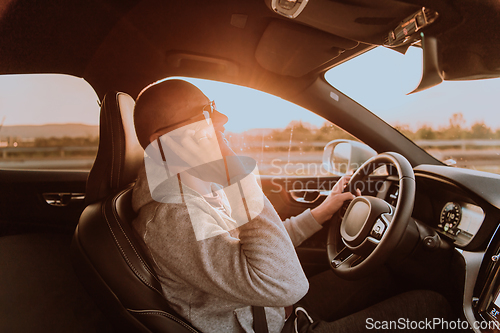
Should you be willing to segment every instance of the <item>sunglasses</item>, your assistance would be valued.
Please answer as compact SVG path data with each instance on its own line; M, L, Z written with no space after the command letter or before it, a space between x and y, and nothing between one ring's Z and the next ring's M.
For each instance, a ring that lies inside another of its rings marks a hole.
M210 101L209 103L203 106L201 114L197 115L181 121L165 127L156 130L154 133L163 132L167 133L177 128L182 124L191 122L196 119L201 119L203 116L209 126L210 124L210 120L212 117L215 111L217 111L215 104L215 101ZM168 131L166 130L169 129Z

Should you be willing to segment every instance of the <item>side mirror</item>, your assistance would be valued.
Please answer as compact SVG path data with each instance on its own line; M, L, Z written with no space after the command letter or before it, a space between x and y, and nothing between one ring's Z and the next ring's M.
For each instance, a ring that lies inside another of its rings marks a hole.
M339 175L351 174L365 162L370 158L377 155L377 152L365 144L360 142L342 139L330 141L325 147L323 154L323 166L328 172Z

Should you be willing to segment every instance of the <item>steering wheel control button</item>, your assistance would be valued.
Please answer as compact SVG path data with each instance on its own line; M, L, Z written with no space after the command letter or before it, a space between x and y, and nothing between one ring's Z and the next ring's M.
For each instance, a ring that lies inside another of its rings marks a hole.
M386 227L385 224L382 220L378 219L375 223L370 233L371 236L376 239L379 240L381 239Z

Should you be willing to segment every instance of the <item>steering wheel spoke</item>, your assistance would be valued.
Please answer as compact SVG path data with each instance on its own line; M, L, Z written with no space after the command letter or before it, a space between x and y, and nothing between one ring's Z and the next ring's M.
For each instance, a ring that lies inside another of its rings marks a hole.
M341 251L339 251L335 257L330 261L330 266L331 264L332 268L336 268L343 264L345 262L349 260L354 254L348 247L344 247Z
M346 269L353 267L354 264L363 260L363 257L359 255L355 254L347 248L345 248L337 255L336 259L333 259L330 263L331 267L335 269L340 268L338 267L342 266ZM344 252L344 254L341 253Z

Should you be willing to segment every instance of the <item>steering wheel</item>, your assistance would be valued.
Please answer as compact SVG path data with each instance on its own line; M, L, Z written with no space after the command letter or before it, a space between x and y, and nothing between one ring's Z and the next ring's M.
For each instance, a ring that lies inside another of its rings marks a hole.
M353 193L367 184L366 180L371 173L382 165L392 165L397 169L399 184L399 188L396 206L395 208L383 199L371 196L358 196L351 201L340 223L331 223L328 235L327 248L328 258L332 269L336 275L345 279L354 280L365 276L371 271L385 262L403 237L412 213L415 194L415 180L412 167L405 157L397 153L391 152L386 152L373 157L367 161L353 174L346 189Z

